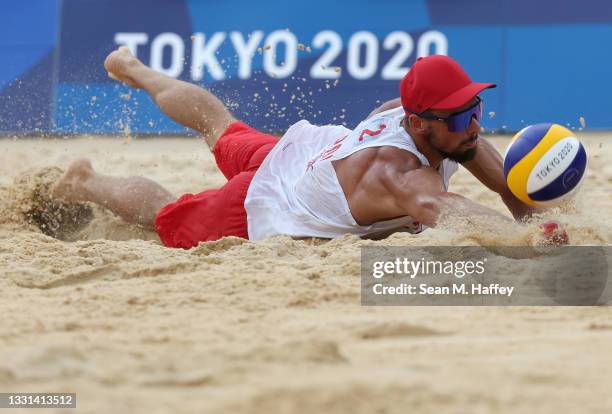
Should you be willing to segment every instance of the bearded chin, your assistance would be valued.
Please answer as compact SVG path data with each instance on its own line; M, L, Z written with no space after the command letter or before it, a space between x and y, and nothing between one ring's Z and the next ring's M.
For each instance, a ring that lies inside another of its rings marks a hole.
M440 149L435 140L432 132L430 131L427 137L429 143L441 153L443 157L449 159L458 163L463 163L472 160L475 156L477 152L477 146L468 149L464 151L458 152L460 151L450 153L444 151Z
M445 157L449 159L458 163L463 163L472 160L475 156L477 152L477 147L475 147L466 150L462 152L448 153L444 153Z

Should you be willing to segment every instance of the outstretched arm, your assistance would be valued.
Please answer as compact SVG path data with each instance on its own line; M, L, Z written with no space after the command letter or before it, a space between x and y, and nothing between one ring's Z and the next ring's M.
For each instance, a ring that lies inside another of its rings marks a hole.
M535 208L524 203L515 197L508 188L503 171L503 160L501 155L487 139L479 138L478 149L475 158L468 162L462 164L467 169L480 181L491 190L499 194L505 204L516 220L521 220L532 215L533 213L541 210Z
M485 216L510 221L509 218L491 209L476 203L458 194L446 192L441 176L432 167L422 167L406 171L391 169L386 172L383 179L383 184L393 195L397 203L405 213L422 223L430 227L435 227L441 215L462 217L477 216Z
M445 191L443 180L436 170L430 167L423 167L403 170L394 166L387 170L383 176L382 184L391 192L397 204L405 214L430 227L435 227L439 222L441 216L450 217L489 217L510 222L511 219L491 209L474 202L458 194ZM561 245L569 243L569 238L564 228L557 221L549 221L540 225L541 233L541 244ZM529 206L523 207L511 199L507 198L504 200L515 216L522 211L536 211Z

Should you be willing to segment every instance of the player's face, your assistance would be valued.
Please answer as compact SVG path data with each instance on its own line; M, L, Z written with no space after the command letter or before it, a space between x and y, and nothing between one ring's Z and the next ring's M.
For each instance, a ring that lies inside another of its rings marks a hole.
M480 125L476 119L472 118L471 122L466 130L458 132L451 132L444 121L434 120L428 120L428 129L427 138L431 145L445 157L457 162L465 162L473 159L476 154L478 143L478 134L480 130ZM477 103L475 98L463 106L455 109L447 110L431 110L430 113L441 118L445 118L455 113L463 111Z

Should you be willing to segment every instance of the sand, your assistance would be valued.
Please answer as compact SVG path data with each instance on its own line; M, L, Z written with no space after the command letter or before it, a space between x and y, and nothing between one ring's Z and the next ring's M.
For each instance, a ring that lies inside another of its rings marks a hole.
M612 312L609 307L360 307L359 247L365 244L392 245L533 245L538 221L525 227L483 223L429 230L420 235L397 234L377 243L346 236L328 242L316 240L298 241L279 236L256 243L231 237L186 251L163 248L154 233L132 226L95 206L49 205L45 190L71 159L87 154L102 174L144 175L159 181L177 195L221 185L224 181L205 145L199 139L169 138L0 139L0 311L3 317L0 333L0 390L4 392L77 392L78 412L157 413L205 412L210 413L482 413L607 413L612 411ZM556 218L567 224L573 245L612 245L612 134L582 134L590 157L589 174L576 202L537 220ZM451 190L505 212L500 200L462 169L451 183ZM502 149L510 137L494 137L493 142Z

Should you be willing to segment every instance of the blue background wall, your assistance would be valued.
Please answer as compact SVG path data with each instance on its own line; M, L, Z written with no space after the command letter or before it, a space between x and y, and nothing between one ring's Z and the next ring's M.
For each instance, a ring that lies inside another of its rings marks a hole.
M562 1L556 0L457 0L314 1L304 2L223 0L6 0L0 7L0 132L115 133L128 129L137 133L182 133L188 131L164 117L145 94L108 80L102 64L106 55L118 45L117 33L140 36L142 41L135 49L140 59L185 80L199 83L213 90L231 107L236 115L260 129L280 131L303 117L318 123L344 123L353 127L379 103L398 96L398 78L421 54L446 53L460 61L474 80L498 83L499 88L484 92L486 111L496 114L483 122L486 129L515 130L536 122L558 122L578 129L581 115L586 119L588 128L612 128L610 105L612 97L612 8L607 0ZM203 78L191 73L192 62L197 73L202 49L191 38L197 33L212 50L202 68ZM234 42L248 42L251 38L254 53L238 57ZM297 58L295 67L282 66L286 54ZM240 66L251 68L249 76L239 76ZM323 53L331 53L332 59L322 68ZM273 37L283 38L275 48ZM427 38L434 42L427 48Z

